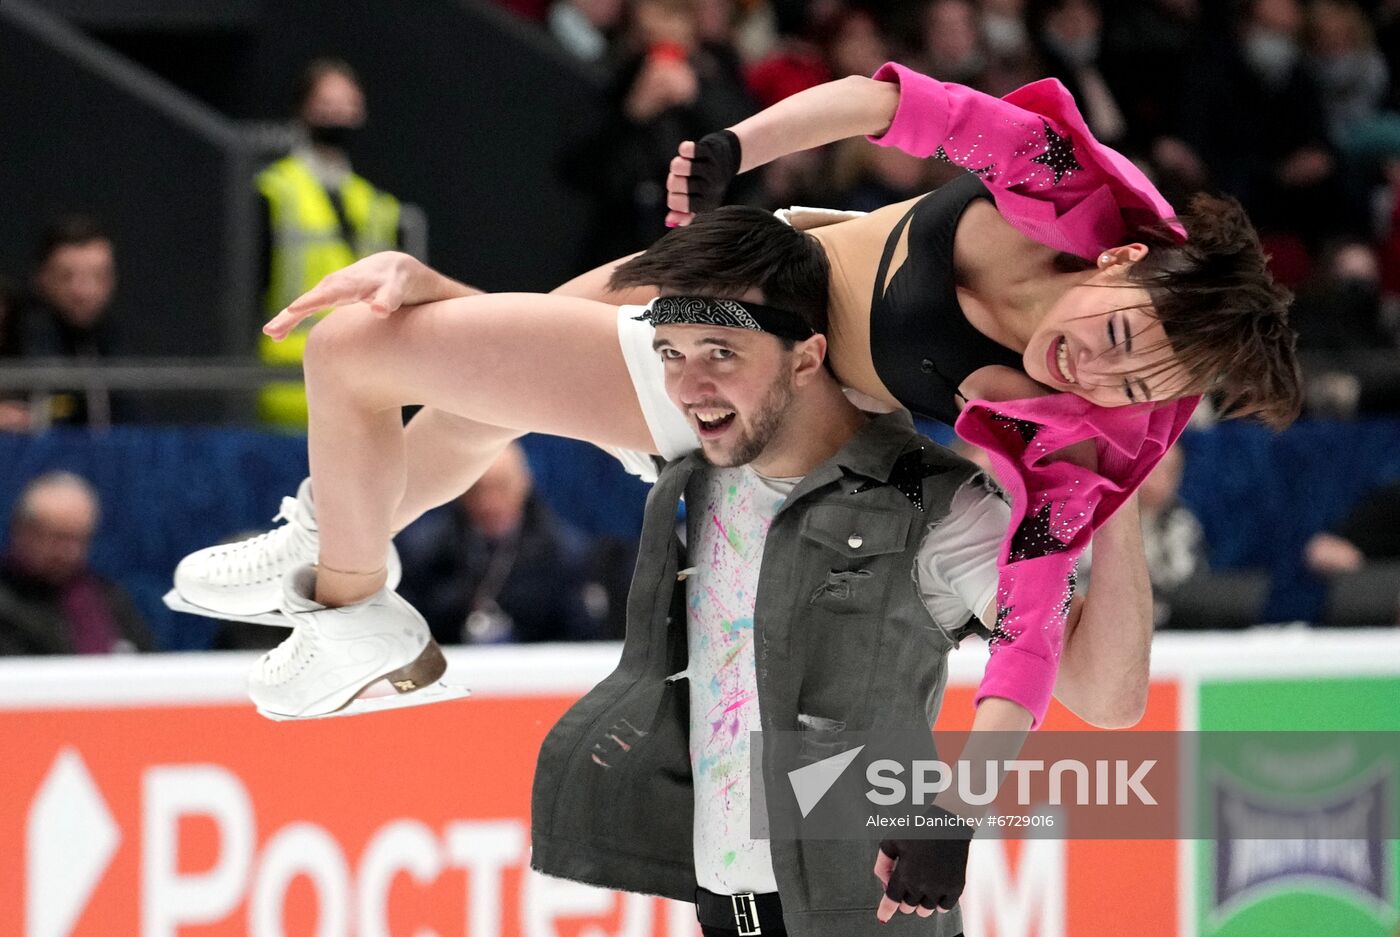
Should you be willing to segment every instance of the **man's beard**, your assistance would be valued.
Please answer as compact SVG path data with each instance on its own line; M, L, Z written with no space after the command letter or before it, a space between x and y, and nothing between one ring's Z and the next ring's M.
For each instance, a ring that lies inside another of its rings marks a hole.
M793 388L790 374L785 374L774 381L760 406L755 411L751 420L752 429L738 436L729 454L718 457L713 456L702 447L702 455L709 464L718 467L734 467L749 464L761 456L782 427L793 398Z

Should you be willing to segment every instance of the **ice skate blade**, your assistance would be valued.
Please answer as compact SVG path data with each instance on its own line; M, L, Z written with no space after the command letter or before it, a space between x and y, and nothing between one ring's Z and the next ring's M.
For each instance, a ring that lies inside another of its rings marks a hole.
M173 588L163 596L164 605L173 611L216 619L288 628L294 624L280 611L273 611L244 615L216 611L192 604L179 595L178 591Z
M412 692L370 697L357 697L344 707L331 712L316 715L298 716L277 713L259 708L258 713L268 719L278 722L286 722L356 716L464 699L471 695L471 690L466 687L446 684L440 681Z

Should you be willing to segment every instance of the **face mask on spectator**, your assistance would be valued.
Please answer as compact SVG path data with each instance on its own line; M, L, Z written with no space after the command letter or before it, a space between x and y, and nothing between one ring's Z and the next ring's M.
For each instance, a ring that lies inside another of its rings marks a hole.
M1045 40L1047 45L1073 67L1079 68L1091 65L1097 60L1100 44L1097 34L1091 34L1069 39L1058 36L1053 33L1045 33Z
M983 34L988 47L994 55L1005 55L1017 52L1027 45L1027 32L1023 21L1017 16L1002 14L986 13L982 22Z
M1368 68L1368 64L1362 55L1348 53L1314 60L1312 64L1317 78L1329 90L1333 89L1349 93L1355 87L1363 88Z
M1289 34L1268 29L1259 28L1251 31L1245 39L1244 51L1247 62L1264 81L1275 86L1282 85L1290 75L1299 55L1298 45Z
M1347 302L1353 304L1357 308L1378 308L1380 301L1380 293L1379 284L1376 280L1366 277L1351 275L1339 279L1337 286L1337 292Z
M357 136L359 128L342 125L313 125L308 128L308 133L313 143L322 146L333 147L339 149L347 149Z

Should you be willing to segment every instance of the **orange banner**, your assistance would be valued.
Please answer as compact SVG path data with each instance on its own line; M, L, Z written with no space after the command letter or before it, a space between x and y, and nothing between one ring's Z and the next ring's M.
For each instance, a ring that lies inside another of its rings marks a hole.
M695 937L692 906L606 892L529 873L529 793L537 748L549 728L575 696L567 695L497 695L395 713L303 723L272 724L241 704L0 710L0 735L7 753L0 813L0 883L0 934L41 937L601 937ZM964 908L967 934L979 937L1061 937L1130 931L1137 937L1177 937L1176 843L975 841ZM1176 728L1178 694L1173 684L1155 684L1145 729ZM954 687L945 702L943 728L966 728L972 688ZM1083 728L1064 712L1055 711L1046 728Z

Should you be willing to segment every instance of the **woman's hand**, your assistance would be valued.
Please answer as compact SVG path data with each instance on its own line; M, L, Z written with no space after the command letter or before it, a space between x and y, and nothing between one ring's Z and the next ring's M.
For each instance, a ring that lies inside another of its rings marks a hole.
M680 144L678 154L671 162L666 184L668 195L667 226L689 225L696 213L713 209L722 204L729 185L739 171L742 159L740 139L731 131L723 130L706 135L699 142L685 141Z
M399 252L381 252L362 259L325 277L313 288L295 300L263 327L263 333L276 340L282 340L305 319L323 310L359 302L365 302L376 316L385 317L405 306L477 294L481 291L456 282L434 271L412 256Z
M815 148L853 136L884 133L889 127L899 105L900 89L895 83L851 76L803 90L736 124L730 131L734 146L732 155L718 151L713 156L724 160L716 165L724 179L718 189L719 199L732 176L756 168L786 155ZM682 142L677 158L673 159L667 181L669 226L689 224L696 212L716 205L713 186L694 183L697 163L702 165L707 157L706 142L719 134L711 134L697 142ZM698 209L693 202L697 194L711 199ZM732 157L732 169L727 168Z

